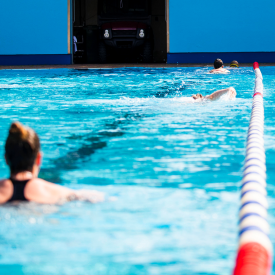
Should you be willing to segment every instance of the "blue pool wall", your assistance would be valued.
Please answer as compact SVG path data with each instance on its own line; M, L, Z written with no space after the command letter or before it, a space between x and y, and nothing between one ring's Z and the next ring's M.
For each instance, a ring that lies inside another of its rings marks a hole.
M26 65L59 64L71 64L71 55L68 50L68 0L46 0L48 1L26 0L22 1L16 0L0 0L0 61L0 65Z
M215 58L222 58L226 62L231 62L234 58L241 62L252 62L256 61L269 63L275 61L275 27L274 4L274 0L267 0L263 1L253 0L235 0L227 1L213 0L209 1L201 0L186 1L178 0L169 0L169 31L170 35L169 44L168 63L212 63Z

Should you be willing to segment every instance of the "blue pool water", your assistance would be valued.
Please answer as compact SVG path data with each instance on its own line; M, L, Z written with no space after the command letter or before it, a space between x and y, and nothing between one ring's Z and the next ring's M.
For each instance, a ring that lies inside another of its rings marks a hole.
M120 69L85 70L0 70L0 94L1 98L0 121L0 156L4 154L3 147L11 121L18 120L34 128L41 138L44 159L40 177L73 188L95 189L105 192L108 196L115 196L117 200L94 205L83 202L73 202L58 206L39 205L32 203L22 203L16 206L7 205L0 207L0 274L156 274L231 274L235 259L237 245L239 193L245 149L246 134L250 116L254 81L254 73L252 68L233 69L230 75L207 75L208 68L173 68L165 69L126 68ZM271 228L271 240L275 244L275 198L275 134L275 102L274 97L275 71L274 67L263 67L265 94L265 142L267 158L269 217ZM197 93L207 94L230 86L236 87L237 97L235 101L222 100L208 103L187 103L184 97ZM7 177L9 172L2 157L0 163L1 177Z

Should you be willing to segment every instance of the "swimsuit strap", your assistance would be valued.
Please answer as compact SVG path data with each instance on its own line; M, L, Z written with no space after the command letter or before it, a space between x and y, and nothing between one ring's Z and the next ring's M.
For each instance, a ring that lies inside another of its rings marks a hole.
M14 189L13 194L11 198L8 202L17 201L27 201L27 200L24 194L25 187L26 185L31 179L26 180L22 181L20 181L10 178L11 182L12 182L13 186Z

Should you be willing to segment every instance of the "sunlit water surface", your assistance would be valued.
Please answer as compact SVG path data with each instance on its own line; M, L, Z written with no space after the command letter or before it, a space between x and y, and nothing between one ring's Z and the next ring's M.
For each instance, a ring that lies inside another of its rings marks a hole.
M251 67L232 70L230 75L210 75L207 68L176 68L164 69L127 68L123 69L81 70L0 70L1 107L0 112L0 156L4 154L3 148L9 126L12 121L18 120L35 129L41 138L44 160L40 175L44 179L69 187L101 190L107 194L107 202L95 205L83 202L73 202L60 206L52 206L23 203L14 206L8 205L0 207L0 274L7 274L166 274L231 274L235 259L237 245L239 193L245 149L246 134L249 121L254 83L254 73ZM274 197L275 175L274 99L275 69L271 67L263 67L265 94L265 141L267 160L268 199L270 204L269 219L271 226L271 240L275 243L275 201ZM204 95L229 86L236 87L237 99L231 102L225 99L208 103L189 103L183 98L200 92ZM9 172L2 157L0 163L1 177L7 177ZM117 201L109 201L108 196L115 196Z

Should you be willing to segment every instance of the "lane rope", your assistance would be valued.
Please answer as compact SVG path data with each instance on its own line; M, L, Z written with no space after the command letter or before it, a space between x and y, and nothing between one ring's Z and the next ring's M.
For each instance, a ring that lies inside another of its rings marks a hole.
M256 61L253 65L255 76L255 84L251 116L247 136L246 153L241 190L241 205L239 213L239 245L235 267L233 275L267 275L271 274L273 248L269 236L269 225L267 221L267 207L268 209L266 186L266 159L264 145L264 117L263 94L263 78L258 64Z

